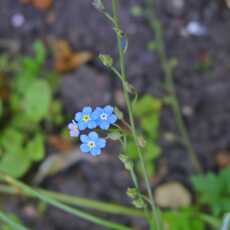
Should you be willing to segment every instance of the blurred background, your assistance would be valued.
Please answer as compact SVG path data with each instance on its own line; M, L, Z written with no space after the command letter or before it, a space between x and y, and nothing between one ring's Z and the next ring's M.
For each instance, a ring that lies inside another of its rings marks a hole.
M105 53L117 58L117 52L115 35L111 25L93 6L91 0L0 0L0 169L29 184L51 190L79 196L130 205L130 200L126 195L127 188L132 185L129 175L118 158L120 147L118 142L112 141L100 157L93 158L80 152L78 140L70 139L66 126L76 112L86 105L96 106L109 104L118 106L122 111L127 112L119 80L101 64L97 57L98 53ZM172 110L167 104L164 87L164 75L156 49L155 36L145 16L146 7L144 1L130 0L120 0L120 13L122 28L128 34L129 44L127 55L127 68L128 78L140 95L136 105L135 116L138 121L139 129L143 129L148 143L147 166L158 204L166 210L206 206L204 210L218 218L222 218L224 213L230 211L230 188L226 178L230 177L230 170L225 175L224 182L219 187L220 179L215 173L229 168L230 156L230 83L229 79L230 63L230 0L158 0L154 9L148 9L155 12L162 24L163 39L168 57L175 66L173 77L182 114L194 149L202 165L204 172L211 171L212 179L201 178L208 183L203 185L206 189L213 192L210 197L200 201L197 192L208 192L198 184L192 185L190 178L194 172L191 162L180 139ZM105 229L75 218L56 209L20 196L1 195L1 207L32 229L45 230L88 230ZM135 229L147 229L145 221L140 218L103 215L102 216L131 226ZM169 221L192 217L174 216L168 211L165 218ZM203 224L191 229L206 229ZM145 116L145 110L150 107L150 115ZM188 226L167 229L190 229ZM134 152L131 157L135 161L137 157ZM133 147L130 141L129 146L131 152ZM1 229L10 229L2 225Z

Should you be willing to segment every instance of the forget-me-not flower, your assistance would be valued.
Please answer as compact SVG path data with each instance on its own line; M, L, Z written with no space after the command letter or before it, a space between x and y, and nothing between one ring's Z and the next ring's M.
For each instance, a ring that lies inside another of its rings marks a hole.
M93 113L92 114L93 119L96 120L97 125L102 129L107 130L110 126L110 125L115 123L117 121L117 117L113 112L113 107L108 105L103 108L97 107Z
M80 146L81 151L85 153L89 153L94 156L100 155L101 151L101 149L105 147L106 145L106 140L102 138L100 138L96 132L91 132L87 135L82 135L81 134L80 139L82 143Z
M78 137L80 133L77 123L74 121L73 121L69 123L68 126L70 132L70 136L73 137Z
M96 128L97 125L95 120L92 117L92 113L93 111L91 107L88 106L83 108L82 112L79 112L75 114L75 119L78 124L79 128L79 130L85 130L87 128L92 129Z

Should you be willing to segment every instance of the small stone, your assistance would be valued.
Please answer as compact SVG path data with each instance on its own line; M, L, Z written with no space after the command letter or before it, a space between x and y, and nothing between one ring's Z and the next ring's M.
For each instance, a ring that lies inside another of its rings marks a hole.
M20 13L17 13L13 15L11 19L12 26L16 27L16 28L20 27L25 23L25 19L24 15Z
M182 110L183 115L184 115L189 117L193 115L193 111L192 107L188 106L184 106L183 105Z
M181 34L186 37L187 36L191 35L196 36L198 37L207 35L208 32L207 27L204 26L204 25L197 21L192 21L188 23L184 29L183 28Z
M164 7L167 13L173 16L181 16L184 12L185 7L185 3L184 0L164 0Z
M181 184L180 183L175 181L171 181L161 185L158 187L157 188L155 192L155 197L157 205L163 208L170 208L174 209L184 207L186 207L190 205L192 200L190 192Z

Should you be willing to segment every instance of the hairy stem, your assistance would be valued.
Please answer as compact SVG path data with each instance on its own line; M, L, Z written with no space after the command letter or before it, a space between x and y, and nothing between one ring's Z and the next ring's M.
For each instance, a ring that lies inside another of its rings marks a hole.
M118 33L116 33L117 35L117 40L119 52L119 63L122 81L122 85L125 99L128 110L129 119L131 128L131 132L136 146L136 148L140 162L148 195L151 205L152 212L156 223L157 229L160 229L160 219L158 215L154 200L153 195L151 188L150 183L147 172L143 155L141 151L138 143L138 139L135 125L134 120L130 97L125 84L127 81L125 66L125 55L122 46L122 38L120 37ZM114 21L116 29L120 31L121 31L120 24L117 11L118 9L118 0L112 0L113 16Z
M155 41L157 45L157 51L159 56L163 71L165 75L165 80L166 88L169 94L172 98L173 99L171 104L173 112L174 112L175 120L183 142L185 146L186 147L194 166L195 170L199 173L203 171L199 160L195 152L191 143L187 128L183 119L180 107L180 104L177 98L175 87L173 79L173 71L172 66L171 66L167 57L166 52L161 24L159 20L155 14L155 0L146 0L146 4L147 12L146 16L148 21L151 28L155 34Z

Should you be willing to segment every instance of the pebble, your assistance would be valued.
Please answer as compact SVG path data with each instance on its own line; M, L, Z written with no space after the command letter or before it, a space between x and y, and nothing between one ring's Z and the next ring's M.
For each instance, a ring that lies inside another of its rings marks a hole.
M12 16L11 21L12 26L15 26L13 27L18 28L22 26L25 22L25 18L23 14L19 13L16 13Z
M167 13L173 16L180 16L184 13L185 7L185 1L183 0L165 0L164 3L164 7Z
M208 31L207 27L200 23L201 22L195 21L191 21L184 27L186 28L182 29L182 35L185 36L185 37L190 35L199 37L207 35Z

